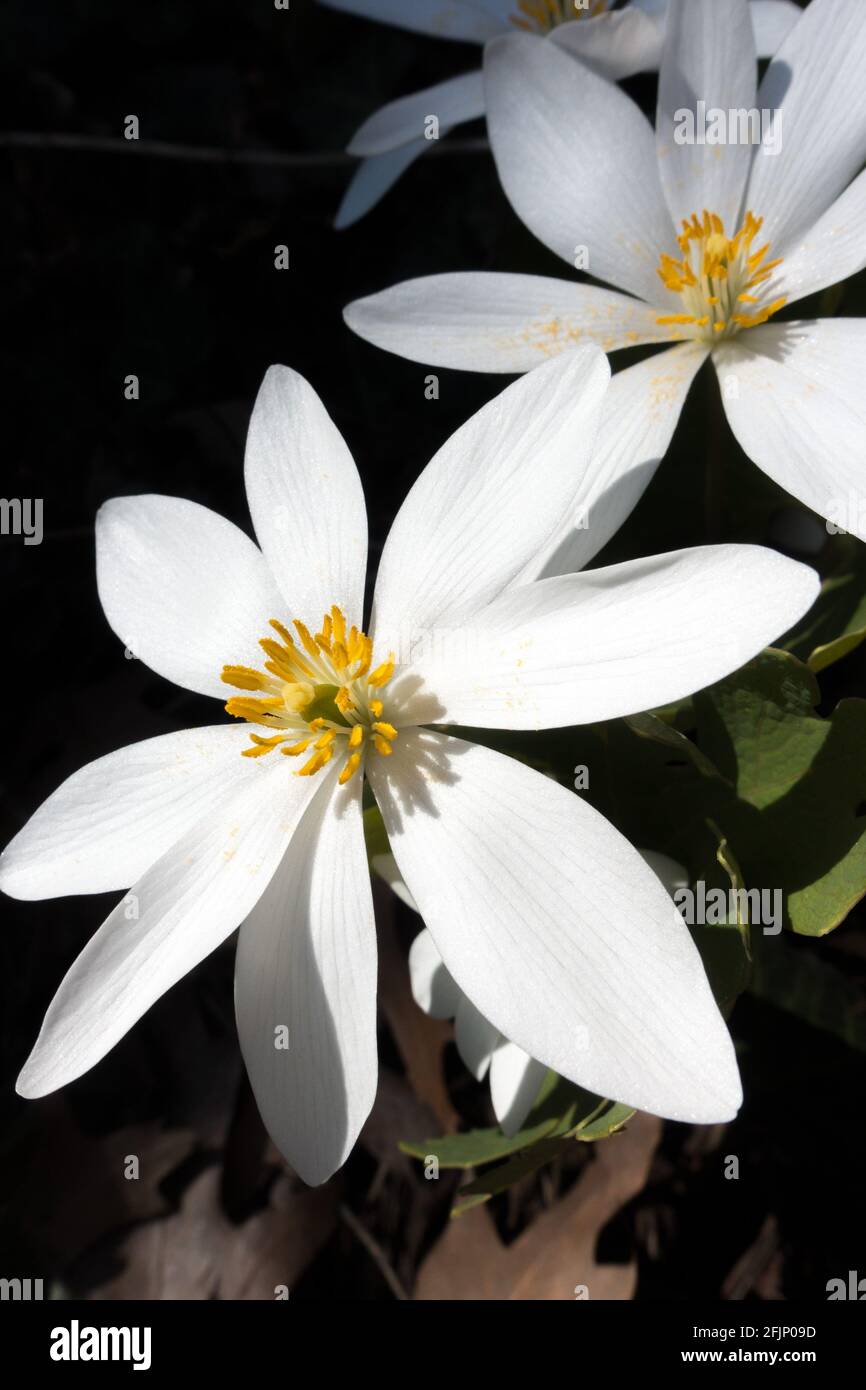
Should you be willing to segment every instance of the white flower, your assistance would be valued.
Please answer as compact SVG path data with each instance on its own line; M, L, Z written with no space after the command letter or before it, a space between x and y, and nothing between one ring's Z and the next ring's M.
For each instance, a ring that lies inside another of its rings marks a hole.
M780 322L773 317L781 307L835 283L866 265L866 133L866 4L861 0L813 0L785 41L756 94L756 62L745 0L672 0L662 62L656 135L627 95L564 56L517 35L487 46L485 61L491 139L503 185L517 213L549 247L573 263L576 246L587 247L590 273L630 293L538 276L484 273L445 275L415 280L347 307L346 319L361 336L415 360L478 370L516 372L589 340L609 351L642 343L682 342L614 378L618 408L650 423L663 409L670 429L660 431L623 484L619 520L633 506L665 448L693 376L708 355L714 361L730 426L744 451L781 487L824 517L837 518L847 498L862 498L866 484L866 416L862 385L866 368L866 320L847 318ZM696 98L722 111L756 108L774 112L782 146L774 156L747 144L677 144L676 112L695 108ZM866 540L865 506L849 527ZM574 567L567 549L559 557L564 568Z
M521 1128L537 1096L548 1069L506 1038L479 1012L450 975L428 929L424 927L414 939L408 956L412 991L418 1005L432 1018L455 1019L454 1041L462 1060L479 1082L489 1075L491 1100L496 1118L503 1132L510 1138ZM688 875L683 867L668 856L653 851L640 851L641 856L656 874L670 895L688 885ZM376 855L371 864L406 904L417 911L417 907L401 878L393 855Z
M534 583L536 558L594 470L593 440L609 370L603 354L589 346L521 378L458 430L420 475L396 517L379 565L369 637L360 631L368 538L361 482L345 444L314 392L297 374L278 366L267 373L251 419L245 462L247 496L260 549L231 523L193 502L159 496L114 499L97 516L97 575L100 598L112 628L153 670L186 688L225 700L226 681L242 690L227 707L246 722L164 735L110 754L76 773L39 809L0 859L0 886L24 899L130 888L65 976L17 1085L26 1097L49 1093L96 1064L159 996L239 927L235 1007L241 1046L263 1119L278 1145L307 1182L322 1182L346 1157L372 1104L376 1086L376 938L361 813L364 774L378 803L395 857L453 978L503 1034L566 1077L655 1113L695 1121L728 1119L741 1100L734 1054L690 937L656 878L618 832L580 798L510 758L425 726L434 722L529 730L612 717L675 700L735 669L806 612L819 587L813 571L761 548L730 545L682 552ZM389 647L432 635L419 661L392 658Z
M320 0L327 6L434 36L481 44L515 30L552 41L611 81L658 68L667 0L636 0L613 12L611 0ZM358 220L378 202L414 160L432 146L424 124L430 115L437 116L440 136L457 125L485 115L485 98L481 69L475 69L384 105L363 123L347 148L363 159L338 210L336 225L343 228ZM792 0L749 0L758 56L773 55L800 12Z

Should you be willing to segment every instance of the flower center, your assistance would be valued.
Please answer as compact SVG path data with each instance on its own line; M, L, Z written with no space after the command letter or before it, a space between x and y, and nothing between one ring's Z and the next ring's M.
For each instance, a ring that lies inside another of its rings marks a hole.
M609 0L517 0L517 6L520 13L510 16L513 25L533 33L546 34L561 24L586 17L594 17L607 11Z
M784 296L766 303L762 301L763 286L782 259L768 260L769 242L753 252L752 244L762 225L762 219L747 211L742 225L733 237L726 237L721 217L704 209L702 221L696 213L688 220L683 219L683 232L677 239L682 255L681 261L662 253L657 273L667 288L682 296L683 312L657 317L659 325L672 325L682 330L672 336L717 341L765 322L787 302Z
M251 733L251 746L243 750L243 756L262 757L278 748L285 756L311 755L295 772L301 776L313 776L337 756L346 760L338 781L342 786L359 769L367 747L384 756L390 755L398 731L383 718L383 704L377 692L391 680L395 665L394 654L372 670L372 639L353 625L348 631L343 613L335 605L323 619L321 631L313 635L299 619L293 620L300 646L280 621L269 620L279 640L269 637L259 640L266 657L263 672L246 666L226 665L220 679L239 690L263 692L263 697L231 697L225 707L229 714L275 731L269 737Z

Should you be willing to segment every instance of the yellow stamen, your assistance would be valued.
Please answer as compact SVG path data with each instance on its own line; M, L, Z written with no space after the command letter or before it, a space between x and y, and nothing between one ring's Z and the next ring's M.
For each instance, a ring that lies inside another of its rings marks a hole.
M385 706L377 691L391 680L396 666L393 652L371 672L373 649L371 638L356 626L349 626L341 609L335 605L326 613L314 637L304 621L292 619L298 642L278 619L268 621L274 635L259 639L265 658L263 671L237 664L224 666L222 680L244 692L261 692L261 697L245 694L228 699L225 708L232 716L278 731L265 737L251 732L250 746L242 750L243 757L260 758L277 749L286 757L311 754L295 775L313 777L337 755L344 761L339 782L345 784L362 765L366 744L382 756L390 756L398 731L394 724L382 718Z
M309 656L316 660L319 658L319 648L306 626L300 620L295 619L294 624L303 645Z
M339 785L343 785L350 780L357 770L361 761L361 754L357 752L350 754L344 767L339 776L338 781Z
M354 709L350 694L346 687L341 687L334 697L334 701L341 714L346 715Z
M346 640L346 628L344 616L340 608L334 605L331 610L331 617L333 624L334 641L342 646L345 646Z
M270 688L271 682L260 672L244 666L225 666L221 674L221 680L227 684L239 689L252 690L264 690Z
M299 741L290 746L284 747L280 751L287 756L296 756L306 751L309 746L313 742L312 738L307 738Z
M392 653L388 660L380 665L372 672L368 676L368 684L376 687L380 687L388 683L393 675L395 667L395 659Z
M783 296L761 307L760 295L750 293L772 276L782 259L767 260L769 242L753 250L753 244L763 221L748 210L735 236L727 237L721 217L706 208L682 222L682 230L676 239L683 257L679 260L665 252L661 253L657 272L666 289L681 296L685 313L661 314L655 319L659 325L686 330L672 335L676 338L697 338L711 341L731 336L743 329L765 322L786 303ZM737 312L737 306L744 303L758 305L754 314Z
M326 748L315 752L305 765L296 771L298 776L312 776L323 768L331 759L334 751L330 746Z
M260 700L237 697L232 697L225 705L226 710L230 715L258 724L279 724L278 710L282 707L282 700Z

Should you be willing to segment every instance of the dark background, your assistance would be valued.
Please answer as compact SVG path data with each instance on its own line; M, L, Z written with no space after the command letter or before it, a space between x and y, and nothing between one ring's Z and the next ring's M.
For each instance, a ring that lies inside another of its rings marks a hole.
M107 497L153 491L192 497L249 528L240 472L246 426L260 378L273 361L294 366L315 386L348 442L363 476L370 511L373 566L400 499L434 450L506 380L440 370L440 399L424 399L425 369L367 347L342 325L347 301L416 274L481 267L565 273L511 213L473 126L419 161L375 211L354 228L337 234L332 219L354 165L341 152L356 126L380 103L475 65L478 49L399 32L295 0L286 14L267 0L10 2L3 7L2 128L4 320L4 496L44 498L44 544L1 538L5 673L0 838L4 844L52 789L82 764L128 742L219 717L211 702L174 688L125 655L101 614L94 579L93 514ZM62 974L113 903L78 897L35 904L3 900L0 1119L0 1275L43 1275L59 1293L123 1296L250 1297L279 1240L294 1243L292 1297L392 1298L385 1263L407 1287L445 1223L454 1182L424 1183L395 1142L435 1131L406 1078L412 1046L392 999L382 1030L383 1088L372 1123L329 1197L297 1190L267 1145L239 1065L231 1006L232 942L180 983L95 1070L58 1096L27 1104L13 1094L14 1080ZM600 1258L639 1261L638 1298L730 1297L732 1272L757 1246L771 1251L747 1286L746 1297L823 1297L826 1280L862 1265L863 1053L748 996L733 1016L748 1103L724 1139L669 1125L645 1189L601 1234ZM610 553L616 558L693 544L703 536L705 435L695 422L707 408L720 423L714 381L705 370L693 392L670 457ZM723 538L778 540L790 503L727 442ZM489 1124L485 1090L469 1082L449 1045L444 1054L452 1101L465 1120ZM493 1205L500 1236L510 1241L546 1202L539 1183ZM862 977L866 937L854 917L824 947L852 978ZM824 683L825 702L864 691L862 660L845 660ZM397 973L415 925L389 904L386 927ZM720 1184L712 1144L741 1157L741 1182ZM169 1283L147 1258L175 1242L181 1269ZM143 1155L135 1196L118 1173L127 1152ZM841 312L862 311L863 285L847 288ZM627 85L651 109L655 83L647 77ZM140 118L139 145L122 140L125 115ZM141 399L124 400L124 377L139 375ZM289 245L291 269L274 269L274 247ZM381 1260L357 1232L371 1232Z

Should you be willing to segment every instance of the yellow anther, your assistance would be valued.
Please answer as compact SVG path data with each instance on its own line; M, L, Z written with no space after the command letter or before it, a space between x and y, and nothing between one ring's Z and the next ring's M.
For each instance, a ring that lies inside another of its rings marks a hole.
M354 752L349 757L344 767L339 776L338 781L340 785L344 785L356 773L361 761L361 754L358 752Z
M355 708L351 699L350 693L346 687L341 687L334 697L334 702L341 714L346 715Z
M262 692L261 698L245 693L228 700L225 707L230 715L276 731L266 737L250 733L250 746L240 751L249 759L265 756L276 748L287 758L310 754L296 775L314 776L337 755L343 763L339 782L346 783L362 764L366 746L387 757L399 732L394 724L382 719L384 706L376 691L390 680L396 667L393 653L371 673L373 650L371 638L356 626L349 626L341 609L335 605L324 616L316 637L301 619L292 619L298 642L279 619L268 620L274 635L259 639L265 658L264 671L238 664L224 666L221 678L243 692Z
M667 289L681 296L685 313L659 315L656 322L662 326L682 327L686 332L674 336L712 340L731 335L743 328L763 323L786 302L780 297L761 309L760 296L748 293L768 279L781 260L766 261L770 243L753 250L753 243L763 222L748 210L734 237L726 237L723 221L715 212L705 209L682 221L682 230L677 239L683 258L679 260L665 252L661 254L657 274ZM735 312L737 304L752 303L759 306L753 315Z
M250 738L253 746L242 751L242 756L253 757L264 756L286 741L286 735L275 735L267 738L251 733Z
M342 646L345 646L346 640L346 627L344 615L339 607L335 605L331 609L331 617L333 625L334 641Z
M241 666L227 666L222 669L221 680L227 684L239 689L252 690L264 690L270 688L270 683L264 675L252 668Z
M307 676L312 674L311 670L296 651L290 652L271 638L262 638L259 644L272 663L272 669L276 669L284 680L292 680L297 678L296 673L298 668Z
M295 618L294 625L303 645L309 656L316 660L318 659L320 650L305 624L299 620Z
M367 676L368 684L375 687L380 687L388 683L393 675L395 667L395 659L392 653L388 660L380 665Z
M285 746L281 748L281 752L286 755L294 757L306 751L313 741L313 738L305 738L289 746Z
M297 770L297 775L302 776L312 776L323 768L331 759L334 751L332 747L327 747L319 751L317 750L304 766Z
M277 723L277 712L282 706L282 700L258 700L249 698L233 697L226 704L225 709L230 715L258 724L272 724Z
M321 632L316 635L316 641L325 653L330 653L332 634L332 621L330 615L326 614L324 618Z

